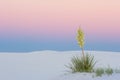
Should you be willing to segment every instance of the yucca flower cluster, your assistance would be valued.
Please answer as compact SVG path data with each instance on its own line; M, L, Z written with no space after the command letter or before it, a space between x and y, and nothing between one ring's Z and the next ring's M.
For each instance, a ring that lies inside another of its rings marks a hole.
M79 45L82 50L83 58L84 56L84 46L85 42L84 37L84 33L80 27L79 28L77 32L77 40Z

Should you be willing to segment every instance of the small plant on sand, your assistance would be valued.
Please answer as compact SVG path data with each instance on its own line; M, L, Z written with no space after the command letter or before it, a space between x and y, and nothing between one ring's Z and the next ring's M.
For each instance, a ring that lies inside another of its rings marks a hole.
M105 69L105 73L108 75L112 75L113 71L113 70L109 65L108 68Z
M77 40L79 45L82 50L82 56L81 57L77 56L74 56L71 60L71 64L68 65L70 66L66 66L72 70L72 72L92 72L96 62L95 63L94 56L88 54L84 54L84 41L85 43L84 38L84 33L80 27L77 32Z
M96 74L96 76L100 76L100 78L103 74L107 74L108 76L113 74L114 70L109 66L106 68L98 68L94 71Z
M116 68L114 71L116 72L114 73L120 73L120 68Z
M102 76L104 73L104 69L102 68L98 68L95 70L96 76Z

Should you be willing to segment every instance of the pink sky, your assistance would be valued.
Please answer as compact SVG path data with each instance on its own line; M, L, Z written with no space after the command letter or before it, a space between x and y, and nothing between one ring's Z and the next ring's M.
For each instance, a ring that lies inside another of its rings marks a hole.
M17 36L17 37L21 36L38 37L42 36L63 37L61 36L67 37L71 37L75 36L75 32L79 25L82 27L89 39L90 38L104 38L109 39L114 38L118 38L120 33L120 0L3 0L1 1L0 2L0 37L3 36Z

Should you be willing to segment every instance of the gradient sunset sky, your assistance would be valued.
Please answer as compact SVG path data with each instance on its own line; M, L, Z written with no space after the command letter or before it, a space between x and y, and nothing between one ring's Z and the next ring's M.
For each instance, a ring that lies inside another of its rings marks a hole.
M57 50L61 51L76 50L80 50L79 46L77 45L76 36L76 32L79 26L81 25L81 27L85 33L85 49L87 50L91 50L112 51L120 51L120 0L1 0L0 3L0 52L25 52L43 50Z

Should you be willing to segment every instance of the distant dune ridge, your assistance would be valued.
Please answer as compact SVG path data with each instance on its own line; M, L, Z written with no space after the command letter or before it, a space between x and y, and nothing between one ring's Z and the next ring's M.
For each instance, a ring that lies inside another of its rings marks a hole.
M78 73L72 74L67 72L68 69L64 66L67 65L69 62L70 64L71 57L75 55L81 55L81 51L52 51L46 50L48 51L38 51L26 53L16 53L18 54L12 53L0 53L0 80L119 80L120 78L120 74L115 74L115 73L110 76L104 75L101 77L95 77L93 78L92 74L88 73ZM85 53L93 54L98 62L95 67L106 67L109 65L113 68L119 68L120 66L120 52L113 52L95 51L85 51Z

